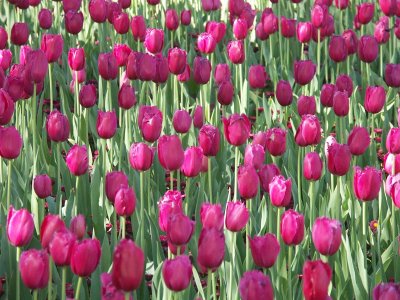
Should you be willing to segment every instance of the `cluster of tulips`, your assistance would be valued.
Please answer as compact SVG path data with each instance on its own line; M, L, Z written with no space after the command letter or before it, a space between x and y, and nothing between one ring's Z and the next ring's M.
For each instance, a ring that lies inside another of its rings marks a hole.
M381 0L375 4L340 0L290 1L198 0L192 3L181 1L139 0L89 0L7 0L0 11L0 57L0 192L2 196L0 217L2 240L0 251L1 292L9 299L109 299L292 299L321 300L341 298L358 299L400 299L399 245L400 169L400 68L397 41L400 37L400 0Z

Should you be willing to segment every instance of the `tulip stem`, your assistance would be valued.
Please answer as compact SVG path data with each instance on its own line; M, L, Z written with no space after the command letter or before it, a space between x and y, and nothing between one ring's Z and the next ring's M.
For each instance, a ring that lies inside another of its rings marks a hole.
M212 269L208 269L207 284L207 295L206 299L209 300L211 299L212 280Z
M379 50L380 54L379 52L380 60L380 76L383 77L383 54L382 47L380 46Z
M189 209L189 200L190 184L190 179L192 178L188 177L186 182L185 191L185 209L186 213L190 218Z
M121 236L122 239L125 239L126 234L126 230L125 225L126 227L125 223L126 225L126 218L125 216L121 216L120 218L120 222Z
M172 191L174 189L173 182L173 171L170 171L170 190Z
M33 291L33 300L37 300L38 298L38 290L36 289L34 290Z
M6 209L8 209L10 207L10 203L11 187L11 174L12 164L12 160L8 160L7 177L7 205Z
M48 289L48 299L52 299L52 263L53 261L51 256L49 256L49 272Z
M53 85L52 68L52 63L50 63L49 66L49 82L50 88L49 86L50 94L50 112L53 111L53 99L54 101L53 92Z
M145 202L144 197L144 187L143 189L144 181L144 172L140 172L140 244L143 250L145 251L145 247L144 228L145 224L144 223L144 206Z
M249 219L246 225L246 236L249 237L251 236L252 223L251 222L251 215L252 201L253 200L250 199L246 200L246 205L249 212ZM250 244L247 240L246 245L246 270L250 270L250 263L251 265L250 258L251 254L250 253Z
M213 299L216 300L217 300L216 291L216 279L215 272L213 272L212 275L212 283L213 295Z
M288 283L289 299L291 300L292 298L292 271L291 269L292 261L293 253L292 255L293 247L294 246L288 246Z
M65 300L66 298L66 279L67 267L65 266L63 267L62 268L62 291L61 296L62 298L60 299Z
M237 145L235 148L235 153L234 170L235 174L234 181L234 200L238 199L237 198L238 179L238 163L239 157L238 159L239 153L239 149Z
M315 208L314 189L314 181L310 181L309 189L310 207L310 224L309 228L311 229L315 218Z
M230 295L229 299L233 299L233 276L235 260L236 233L232 231L231 233L232 237L231 246L231 255L230 278L229 282L230 282L229 290L230 288ZM246 241L246 245L249 243L247 238Z
M58 192L60 193L59 198L60 203L59 204L59 216L62 217L62 199L61 180L61 154L60 143L57 143L56 147L57 167L57 183L58 181L57 190L57 194Z
M73 297L77 300L79 300L80 292L82 283L83 277L79 277L78 280L76 291L75 297Z
M16 300L20 300L20 276L19 272L17 272L16 277ZM16 256L17 268L18 268L20 256L21 254L21 248L19 247L17 247L16 252Z
M129 300L130 298L130 292L125 292L125 300Z
M208 177L209 193L209 202L212 203L212 173L211 157L209 157L208 162Z
M317 53L317 76L319 76L320 72L320 59L321 43L321 35L320 28L318 28L317 31L318 36Z

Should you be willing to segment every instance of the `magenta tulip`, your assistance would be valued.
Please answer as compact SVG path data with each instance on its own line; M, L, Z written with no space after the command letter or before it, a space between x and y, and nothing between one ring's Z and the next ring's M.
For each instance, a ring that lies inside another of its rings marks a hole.
M216 156L219 151L220 143L220 134L218 128L211 125L203 125L200 130L199 133L198 140L199 144L202 149L205 156Z
M23 143L21 135L15 127L11 126L12 127L0 127L0 156L5 159L13 159L17 158L20 154L22 147Z
M23 208L19 210L15 210L11 204L8 212L7 219L6 230L8 239L11 245L15 247L21 247L25 246L29 244L32 238L34 229L34 223L32 214L28 210Z
M303 241L304 235L304 216L301 214L291 209L284 212L281 217L280 234L281 232L282 239L286 245L299 245Z
M400 154L400 128L392 127L389 131L386 140L386 148L388 151L389 152L393 154ZM1 148L0 150L0 155L1 153Z
M187 177L195 177L200 173L202 165L203 153L203 151L201 147L196 147L192 146L187 148L184 153L184 160L181 169L182 173Z
M295 141L299 146L304 147L311 145L316 145L320 143L321 137L321 127L317 116L313 115L303 115L301 122L296 132Z
M139 110L138 117L138 125L141 132L143 138L148 142L153 142L157 140L161 134L163 118L161 111L155 106L141 106Z
M320 217L316 219L312 228L312 239L315 247L317 251L321 254L330 256L335 254L338 250L340 246L341 242L341 229L342 231L341 223L337 220L326 217Z
M237 201L229 201L228 203L227 201L225 220L225 225L228 230L234 232L238 232L242 230L246 225L249 219L250 215L248 210L243 202Z
M274 164L266 164L260 169L258 173L262 189L266 192L269 193L269 186L271 182L274 178L276 176L281 175L281 173L278 167Z
M79 214L71 219L69 227L70 231L74 233L79 240L81 240L84 236L86 232L86 223L84 215L80 214Z
M258 267L264 268L268 268L272 267L275 263L279 254L280 250L280 246L278 241L275 235L270 233L268 233L263 236L256 236L252 238L249 235L248 239L250 246L251 251L254 262ZM269 251L265 251L266 248Z
M303 270L303 295L306 300L310 300L329 299L328 290L332 276L332 272L329 264L324 262L321 260L312 261L308 260L304 263Z
M34 190L36 194L39 198L44 199L50 196L52 192L52 182L50 177L46 174L41 174L43 175L36 175L34 179Z
M159 138L158 144L158 148L157 155L158 153L158 158L162 167L166 170L171 171L178 170L182 166L184 159L184 150L182 149L182 145L181 141L177 135L173 135L169 136L168 135L164 135Z
M54 233L53 237L49 245L49 251L52 258L56 266L69 266L71 257L73 247L77 241L76 235L72 232L66 229L62 229Z
M22 253L19 262L19 271L24 285L30 289L36 290L45 288L47 286L49 278L49 259L48 255L45 250L30 249Z
M232 114L227 118L223 118L224 132L225 138L230 144L235 146L239 146L245 143L248 138L250 134L251 128L251 124L248 118L245 114Z
M166 285L169 289L173 291L178 292L185 290L189 285L191 281L193 275L192 270L192 265L190 260L188 256L184 255L180 255L172 259L168 259L163 262L162 271L163 279Z
M153 162L154 152L152 148L150 147L145 143L133 143L130 148L129 155L129 161L132 168L139 171L144 171L149 170Z
M204 271L210 270L215 271L222 263L224 258L225 250L225 237L223 232L215 228L203 228L200 233L198 244L198 252L197 261L203 273Z
M269 185L269 192L272 205L279 207L285 207L289 205L291 200L292 186L291 178L286 179L281 175L276 175L272 180Z
M310 60L303 60L301 61L295 61L294 64L294 76L295 82L301 85L305 85L309 83L310 83L314 76L316 71L316 65Z
M101 248L99 240L95 239L85 239L80 242L75 244L72 249L71 258L70 263L72 272L76 275L81 277L85 277L89 276L94 272L98 265L100 260L101 252ZM113 267L113 271L117 268L118 264L114 261Z
M158 203L159 214L158 217L158 221L160 229L164 232L167 232L167 226L169 218L172 214L182 212L182 195L179 191L175 191L169 190L164 195Z
M245 56L244 48L244 44L242 40L238 40L234 41L230 41L227 46L227 52L229 60L234 64L240 64L244 62Z
M323 163L318 153L316 152L310 152L305 155L303 163L303 175L306 179L307 180L311 181L315 181L320 179L322 173Z

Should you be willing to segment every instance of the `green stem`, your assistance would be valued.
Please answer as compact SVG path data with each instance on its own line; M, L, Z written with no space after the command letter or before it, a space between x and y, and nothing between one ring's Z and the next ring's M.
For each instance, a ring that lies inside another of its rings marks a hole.
M76 290L75 299L78 300L79 300L80 292L82 283L83 277L79 277Z
M38 291L36 288L33 292L33 300L37 300L38 298Z
M20 300L20 289L21 291L20 284L20 276L19 272L16 272L16 300ZM21 248L19 247L17 247L16 252L16 256L17 268L19 264L19 261L21 253Z
M292 296L292 267L291 269L292 261L292 256L293 246L289 246L288 249L288 283L289 299L293 299Z
M130 292L125 292L125 296L124 294L125 300L129 300L130 298Z
M317 76L319 76L320 72L320 60L321 44L321 35L320 28L318 28L317 31L318 36L317 53Z
M212 279L212 270L210 269L208 269L207 282L207 298L205 299L209 300L211 299L211 295L212 285L211 281Z
M232 239L231 244L231 258L230 273L230 277L229 281L230 283L229 287L230 291L230 295L229 299L233 299L233 278L235 259L235 254L236 238L236 234L235 232L231 232ZM246 238L246 244L248 244L249 243L247 237Z
M62 267L62 285L61 300L65 300L66 298L66 279L67 267L63 266L65 267Z
M208 160L208 178L209 194L209 201L211 204L213 200L212 193L212 170L211 157L209 157Z
M144 187L143 189L144 181L144 172L140 172L140 244L143 250L145 250L144 228L144 202L145 204L144 197Z
M298 194L298 203L299 209L301 212L302 208L302 202L301 198L302 188L302 181L301 183L302 175L301 167L302 165L302 149L300 146L298 149L297 172L297 178L298 190L297 188Z
M174 190L173 179L173 171L170 171L170 189L171 191Z
M310 181L309 191L310 205L310 224L309 228L311 229L314 222L315 216L315 207L314 190L314 181Z
M246 201L246 205L248 209L250 215L249 220L246 225L246 237L252 236L251 235L251 231L252 227L251 220L252 219L251 216L252 201L253 200L249 199L247 200ZM246 241L246 270L250 270L251 264L250 255L251 257L250 249L250 245L248 241Z
M49 278L47 290L48 292L48 299L52 299L52 276L53 278L52 273L52 267L53 261L51 256L49 256Z
M235 163L234 170L235 174L234 179L234 200L237 200L237 196L238 180L238 171L239 153L239 149L237 145L235 148Z
M216 283L215 272L213 272L212 275L212 281L213 295L213 299L216 300L217 300L216 291Z
M8 160L8 164L7 173L8 174L7 179L7 205L6 209L9 209L10 205L11 186L11 176L12 164L12 160Z
M189 210L189 200L190 184L191 179L192 178L188 177L186 182L185 191L185 210L186 214L190 217Z
M53 103L54 99L53 94L53 81L52 70L52 66L53 66L51 62L49 65L49 82L50 88L49 86L50 94L50 112L53 111Z
M125 239L126 233L126 220L125 216L121 216L120 219L121 236L122 239Z

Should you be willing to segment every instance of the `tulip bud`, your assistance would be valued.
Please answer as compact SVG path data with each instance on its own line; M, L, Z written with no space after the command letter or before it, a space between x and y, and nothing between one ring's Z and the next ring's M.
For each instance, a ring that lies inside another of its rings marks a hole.
M307 96L301 95L298 99L297 105L297 109L298 113L300 116L307 115L312 115L316 113L316 104L315 97L313 96Z
M326 22L328 13L328 9L327 6L316 4L315 3L311 11L311 19L312 25L316 28L321 28Z
M139 110L138 119L138 125L144 139L145 140L150 143L156 141L159 137L161 133L163 117L161 111L155 106L141 106Z
M123 84L120 89L118 93L118 103L119 107L120 107L127 110L133 107L136 103L135 89L131 86L128 84Z
M118 0L118 2L120 5L122 9L128 9L131 5L131 0Z
M100 138L106 139L110 139L111 138L115 135L117 127L117 119L115 111L108 112L104 112L100 110L99 109L98 113L96 125L97 132Z
M177 213L182 212L182 194L178 191L167 191L158 203L159 212L158 219L159 226L162 231L167 232L167 226L170 215Z
M73 246L72 251L70 263L72 272L76 275L80 277L88 277L94 272L98 265L100 260L101 252L101 248L99 240L95 239L85 239L78 243ZM113 264L113 271L117 268L117 264L114 259Z
M85 56L84 49L82 48L70 48L68 54L68 61L70 68L74 71L78 71L82 70L85 66Z
M42 174L44 175L36 175L34 179L34 190L37 196L42 199L46 198L50 196L52 192L52 185L51 178L46 174Z
M225 137L228 142L232 145L237 146L244 144L249 137L251 129L251 124L248 118L245 114L231 114L228 119L223 117L224 133Z
M310 83L314 76L316 71L316 65L310 60L303 60L301 61L295 61L294 66L294 74L295 82L301 85L305 85L309 83Z
M329 55L331 59L335 62L340 62L344 61L347 57L347 48L345 40L341 35L334 35L331 39L329 43Z
M357 52L358 46L358 38L354 31L350 29L346 29L342 34L342 35L345 40L348 55L351 55Z
M358 45L358 55L360 60L364 62L369 63L373 62L377 58L379 49L378 47L378 43L375 37L369 35L365 35L360 38Z
M46 76L48 68L48 62L45 53L41 50L32 50L26 55L25 72L24 74L26 78L30 81L32 81L36 84L43 82Z
M162 272L163 278L165 284L169 289L173 291L178 292L185 290L189 285L191 281L193 275L192 270L192 265L190 260L188 256L184 255L180 255L172 259L168 259L163 262Z
M260 271L253 270L255 271L248 271L244 273L242 278L240 279L239 288L241 299L246 300L256 300L261 299L270 300L274 299L273 287L268 276L269 275L265 275Z
M193 63L193 75L194 79L197 84L205 84L209 81L212 69L210 61L206 58L200 57L201 56L196 56Z
M51 140L55 142L62 142L67 140L69 136L70 131L70 127L68 118L60 112L58 110L54 110L48 115L46 125L47 134L50 139Z
M129 56L132 51L127 44L115 44L113 48L113 49L112 53L115 58L116 62L119 67L126 66L128 59Z
M330 283L332 275L331 269L328 263L323 262L322 260L311 261L307 260L304 264L303 269L303 294L305 299L307 300L328 299L328 290Z
M80 214L79 214L71 219L69 228L71 232L73 232L80 241L84 236L86 232L86 223L84 215Z
M57 215L48 214L43 220L40 229L40 241L43 249L48 249L49 245L52 240L55 233L61 230L67 229L62 219Z
M387 85L391 87L396 88L400 87L400 64L386 64L385 69L385 81Z
M280 232L283 240L286 245L299 245L303 241L304 235L304 216L301 214L291 209L284 212L281 217Z
M90 0L89 3L89 13L93 21L97 23L102 23L106 21L107 17L107 4L105 0Z
M52 258L56 266L69 266L71 257L73 247L77 241L77 238L74 233L66 229L58 231L54 234L49 246L49 251Z
M337 91L334 93L333 100L333 109L335 114L340 117L347 116L349 112L349 99L348 95L346 91L342 92L341 91Z
M258 267L264 268L268 268L272 267L275 263L280 251L280 246L278 241L275 235L270 233L268 233L263 236L256 236L252 239L249 235L248 238L252 255L254 262ZM265 251L266 248L269 251Z
M85 145L81 146L80 146L76 144L75 145L71 147L66 157L66 164L69 170L73 175L78 176L84 175L87 171L89 166L87 149Z
M134 213L136 205L136 196L134 191L133 188L123 187L121 187L117 192L115 196L115 201L114 203L115 211L119 216L123 216L128 217L132 215Z
M284 80L280 80L277 84L275 94L277 100L281 106L287 106L291 104L293 99L293 94L292 89L290 83Z
M63 9L66 14L69 10L78 11L81 7L82 0L62 0L63 8Z
M190 80L190 76L191 72L190 67L188 64L186 64L184 72L178 75L177 76L177 80L180 82L186 82Z
M272 180L269 185L269 192L272 205L279 207L287 207L290 203L292 195L291 196L292 190L292 185L291 178L287 179L286 179L281 175L276 175Z
M121 5L117 2L109 1L106 2L107 8L107 19L110 24L113 24L114 16L116 16L122 13L122 9Z
M126 239L122 239L116 247L114 251L113 258L113 264L112 279L113 283L117 289L121 289L127 292L135 290L140 286L143 277L145 264L145 257L142 249L136 245L133 241Z
M362 155L368 148L370 144L370 139L369 135L368 130L364 127L355 126L350 133L348 137L347 144L349 147L350 151L352 155Z
M305 180L315 181L320 179L322 173L323 163L318 153L316 152L310 152L305 155L303 163L303 176L307 179Z
M299 146L304 147L311 145L316 145L320 143L321 137L321 129L319 121L316 115L303 115L301 122L296 132L295 141Z
M243 165L239 167L238 172L238 188L240 196L245 199L249 199L254 198L257 194L259 186L259 179L255 168L251 165Z
M195 177L200 173L202 165L203 156L203 152L201 148L202 147L196 147L192 146L187 148L184 153L184 160L181 169L182 173L187 177Z
M386 141L386 148L388 151L389 152L393 154L400 154L400 128L399 128L394 127L389 130ZM1 153L1 148L0 150L0 155Z
M115 30L118 34L125 34L129 31L130 23L129 16L128 14L123 12L118 12L120 13L114 13L113 19L112 23Z
M159 138L158 144L158 150L157 152L160 164L165 170L172 171L180 169L183 163L184 159L184 150L183 152L181 141L177 135L164 135Z
M252 144L255 145L257 144L261 146L266 150L266 146L267 136L266 132L260 131L253 135L253 139Z
M242 40L246 38L248 30L247 24L246 20L239 18L235 20L233 24L233 33L236 39L238 40Z
M307 43L311 40L312 32L312 23L310 22L301 22L297 23L297 28L296 30L297 34L297 38L300 43Z
M397 4L396 0L379 0L379 5L383 13L387 16L391 16L395 14L397 10Z
M266 71L265 72L265 67L261 65L252 65L251 67L250 65L248 77L250 87L254 89L260 88L264 88L266 84L266 81L270 79Z
M112 172L108 172L106 175L105 182L105 192L108 199L111 203L115 203L115 198L118 192L121 188L128 188L129 183L128 182L128 178L123 171L113 171Z
M334 143L328 147L328 154L327 158L328 162L328 170L333 174L339 176L344 176L348 171L350 166L351 158L351 153L348 145L346 144Z
M53 34L45 34L42 36L41 45L41 49L45 54L49 63L56 62L57 62L60 57L61 57L63 49L63 39L61 35Z
M378 43L379 44L383 44L387 43L390 37L389 20L389 18L385 16L383 17L381 17L377 23L376 23L374 31L374 36Z
M362 3L359 5L357 5L357 20L362 24L368 24L372 19L374 15L374 10L375 8L374 3Z
M4 50L0 50L0 67L5 71L10 67L12 60L12 53L10 50L6 49Z
M221 4L220 0L201 0L202 6L202 7L205 12L218 10L221 6Z
M316 219L312 228L312 239L315 247L320 254L330 256L335 254L338 250L340 246L341 242L341 223L337 220L326 217L320 217Z
M83 26L84 18L82 12L75 11L71 10L69 10L65 15L64 19L66 31L71 34L76 35L82 30Z
M198 139L199 143L199 144L202 149L205 156L216 156L219 150L220 144L220 134L218 128L215 127L211 125L205 125L200 128Z
M217 43L212 34L211 34L207 32L202 32L198 37L197 42L197 46L200 52L207 54L214 52L216 46L216 42Z
M203 109L202 106L199 105L198 104L194 110L193 115L193 123L194 127L199 129L202 128L202 127L204 123L203 119L204 119L203 113Z
M139 15L137 16L133 16L131 22L131 29L134 40L142 42L145 40L146 32L146 24L143 16Z
M168 219L167 226L167 236L169 241L176 246L180 246L185 245L189 242L193 234L194 230L194 226L195 222L191 221L190 218L185 215L181 212L179 212L170 215Z
M382 180L382 176L381 172L376 169L372 167L367 167L363 169L359 167L355 167L354 179L353 184L354 192L356 196L359 200L366 201L370 201L376 198L379 193Z
M0 88L0 125L5 125L10 122L14 112L15 107L13 99L10 96L4 89Z
M294 37L296 34L296 19L289 19L283 16L282 15L280 20L281 26L281 33L283 37L288 38Z
M17 22L13 24L11 31L11 40L12 44L19 46L26 44L28 40L29 36L29 28L27 24L28 23L19 23Z
M192 119L189 113L185 110L176 110L173 116L173 126L176 132L181 133L186 133L189 131L192 121Z
M8 212L7 219L7 223L6 227L8 240L12 246L17 247L21 247L25 246L29 244L32 238L34 229L34 223L32 214L26 209L15 210L11 204Z
M387 174L393 175L393 170L394 170L394 174L396 174L400 172L400 155L396 155L389 153L387 153L384 157L384 168ZM395 166L392 165L395 164Z
M388 282L390 283L381 283L376 285L373 290L373 300L386 300L391 299L396 300L400 299L400 285L397 283Z
M333 98L334 94L336 91L336 86L333 84L323 84L322 87L320 95L320 100L322 105L326 107L332 107L333 105Z
M176 10L172 9L167 9L165 13L165 25L167 29L171 31L175 31L179 26L179 18L177 13Z
M86 108L89 108L95 105L97 101L97 95L96 88L94 84L87 84L82 86L80 91L79 94L79 101L82 106Z
M23 143L22 139L18 130L13 126L10 127L6 127L0 128L0 156L5 159L13 159L17 158L20 154Z
M265 13L265 9L262 15L261 22L263 25L264 32L268 35L270 35L278 31L279 26L278 23L279 22L278 17L274 14L272 10L269 11Z
M215 271L222 263L224 259L225 251L225 237L223 231L219 230L216 228L203 228L200 233L198 244L198 252L197 261L202 271L210 270Z
M5 49L7 45L8 38L8 34L6 30L5 31L4 27L0 26L0 49Z
M36 290L45 288L47 286L49 278L49 259L48 255L44 250L30 249L22 253L19 262L19 271L24 285L30 289Z
M202 225L204 229L209 229L214 228L220 231L223 229L224 221L224 214L222 211L221 204L216 204L204 203L201 205L200 212L200 217Z
M162 56L161 54L157 54L155 57L156 67L156 71L152 80L154 82L159 84L164 83L168 80L169 72L168 66L168 62L167 58Z
M172 74L178 75L184 72L186 67L187 61L187 54L185 50L178 48L170 48L168 52L168 63L169 69Z
M243 63L245 58L244 45L242 40L236 40L234 41L230 41L227 46L227 52L229 60L234 64L239 64Z
M164 41L164 32L160 29L148 28L150 29L147 29L145 37L144 44L147 50L151 53L155 54L161 52L163 47Z
M258 144L248 144L246 147L244 157L244 165L248 165L252 166L257 170L261 168L264 162L265 156L265 152L264 147Z
M208 21L206 25L206 32L211 34L215 41L217 43L221 42L225 35L226 31L226 24L222 22Z
M246 225L250 217L249 212L244 203L243 203L239 201L229 201L227 204L226 210L225 221L225 225L227 229L233 232L238 232L242 230Z
M226 64L217 64L214 71L214 77L215 83L219 85L226 81L230 81L231 77L231 74L229 66Z
M266 149L267 147L269 153L273 156L280 156L284 154L286 150L286 132L284 129L278 128L271 128L266 131Z
M182 25L186 26L190 25L191 21L191 10L183 10L181 11L180 20Z
M277 176L281 174L279 168L274 164L266 164L260 169L258 173L261 184L263 191L269 193L269 185L275 176Z
M144 171L148 170L151 166L153 162L153 155L154 157L153 151L147 144L143 143L133 143L131 146L129 153L129 161L132 168L139 171Z
M112 80L118 77L118 68L117 61L114 55L110 52L111 53L100 53L98 59L98 69L99 73L104 80Z

